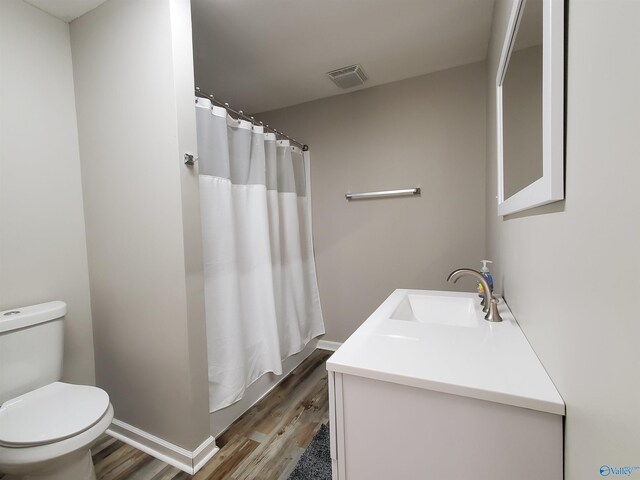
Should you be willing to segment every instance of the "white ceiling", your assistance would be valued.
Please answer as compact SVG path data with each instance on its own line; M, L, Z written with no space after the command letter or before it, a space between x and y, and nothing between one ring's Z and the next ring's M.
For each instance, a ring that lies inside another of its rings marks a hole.
M204 91L215 95L232 106L256 113L404 79L485 59L490 34L494 0L192 0L196 83ZM327 71L357 63L361 64L369 78L364 86L346 90L339 89L326 76Z
M94 9L106 0L24 0L28 3L64 21L69 22Z

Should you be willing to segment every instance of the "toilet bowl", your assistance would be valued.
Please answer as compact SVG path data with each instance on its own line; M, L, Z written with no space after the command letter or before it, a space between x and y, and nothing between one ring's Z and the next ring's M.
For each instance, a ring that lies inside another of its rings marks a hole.
M91 458L90 447L107 429L113 418L113 410L106 392L98 388L55 382L5 402L0 408L0 472L26 479L69 480L95 480L93 464Z
M63 320L66 310L65 302L51 302L38 305L0 312L0 421L0 472L25 480L96 480L90 447L108 428L113 418L113 409L107 393L100 388L61 382L63 349Z

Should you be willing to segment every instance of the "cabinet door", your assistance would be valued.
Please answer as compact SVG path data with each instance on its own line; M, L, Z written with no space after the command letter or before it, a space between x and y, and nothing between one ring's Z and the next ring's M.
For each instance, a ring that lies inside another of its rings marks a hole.
M336 442L339 480L403 479L474 480L561 480L563 468L563 448L562 417L517 407L348 375L342 375L340 384L342 405L336 416Z

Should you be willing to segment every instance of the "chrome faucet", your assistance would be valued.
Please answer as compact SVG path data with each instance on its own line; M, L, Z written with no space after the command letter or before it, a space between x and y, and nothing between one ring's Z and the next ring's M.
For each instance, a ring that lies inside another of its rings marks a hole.
M493 295L490 287L485 277L479 272L475 270L462 268L464 269L458 269L452 272L447 279L448 282L456 283L462 276L472 276L483 286L483 310L486 314L484 318L488 321L493 322L501 322L502 320L497 308L498 300Z

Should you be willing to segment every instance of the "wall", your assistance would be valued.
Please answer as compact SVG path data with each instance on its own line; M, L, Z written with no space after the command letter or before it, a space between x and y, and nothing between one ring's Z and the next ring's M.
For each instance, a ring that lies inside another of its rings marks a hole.
M638 193L640 138L637 133L640 122L640 57L637 52L640 36L640 1L574 0L569 2L567 83L566 178L566 200L502 219L496 216L495 74L512 0L498 0L495 6L493 32L489 50L487 130L487 242L489 256L495 259L496 285L502 289L513 312L567 404L565 448L565 478L569 480L600 479L599 466L640 465L640 388L638 384L640 326L634 292L638 287L640 222Z
M484 209L485 183L485 113L486 73L484 62L469 65L257 115L259 119L310 145L314 239L320 293L327 332L324 340L344 341L395 288L449 289L474 288L472 281L461 281L455 286L446 283L447 274L459 266L479 267L485 251ZM421 197L383 199L346 202L344 193L412 187L420 185L422 189Z
M0 310L35 304L53 300L64 300L69 307L65 322L64 380L73 383L94 384L94 359L84 218L83 211L69 28L67 24L19 0L1 0L0 5L0 289Z
M193 107L193 73L191 43L190 8L188 0L122 1L110 0L70 24L79 130L93 316L94 316L97 384L110 392L117 419L192 452L209 434L205 331L197 173L182 164L185 151L195 153L195 115Z

